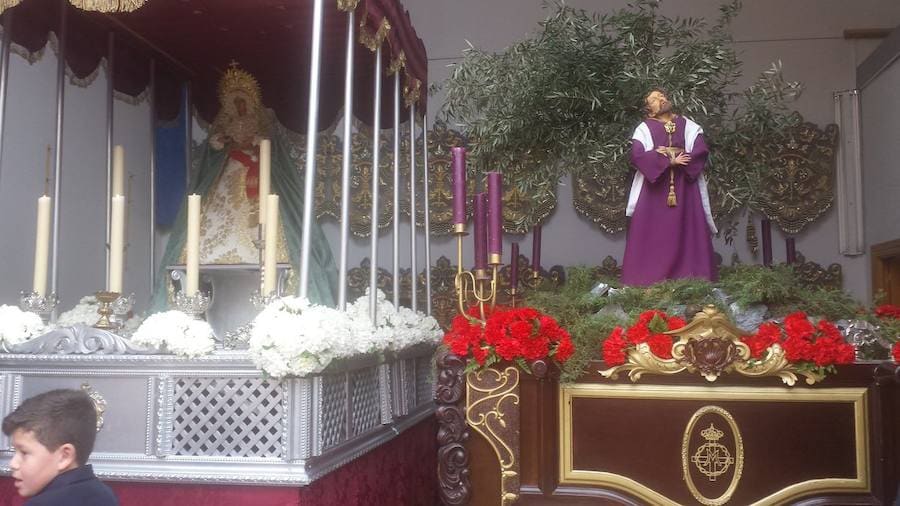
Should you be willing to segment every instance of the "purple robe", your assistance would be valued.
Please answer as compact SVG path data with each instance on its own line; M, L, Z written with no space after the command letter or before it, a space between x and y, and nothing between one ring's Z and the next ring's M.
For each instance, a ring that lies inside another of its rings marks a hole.
M703 204L699 183L708 155L708 150L701 134L697 135L690 152L691 160L687 165L674 167L677 204L674 208L667 205L669 190L669 162L666 156L655 151L656 147L668 145L668 138L663 123L648 118L645 122L650 131L655 146L645 147L638 139L633 140L631 155L632 164L645 177L628 228L622 275L622 282L627 285L647 286L667 279L686 278L699 278L716 281L717 273L710 227ZM675 120L676 130L672 137L672 146L685 147L686 119L679 115Z

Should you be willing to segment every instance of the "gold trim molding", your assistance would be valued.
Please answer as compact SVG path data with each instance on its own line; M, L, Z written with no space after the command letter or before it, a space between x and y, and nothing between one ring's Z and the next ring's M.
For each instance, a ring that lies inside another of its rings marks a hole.
M678 339L672 346L672 359L661 359L652 353L647 343L640 343L628 350L625 363L599 372L604 378L617 379L620 372L627 372L630 379L636 383L644 374L674 375L684 371L701 374L710 382L715 382L722 373L734 372L749 377L777 376L788 386L796 385L798 375L806 377L806 384L812 385L824 379L824 375L813 371L799 369L787 360L786 353L780 345L774 343L760 360L752 360L749 347L739 339L743 333L732 324L728 318L710 304L696 315L692 321L685 327L664 333Z
M520 474L519 449L517 440L519 432L519 372L516 367L510 366L501 371L492 367L466 374L466 420L470 428L479 433L490 444L497 456L500 464L501 478L500 498L503 506L515 503L519 497Z
M862 493L871 491L871 481L869 465L869 442L866 388L791 389L783 387L724 387L649 385L609 385L590 383L560 384L559 407L559 459L560 485L583 485L607 487L628 493L647 503L662 506L678 506L678 503L648 486L626 476L610 472L575 469L573 457L573 399L578 398L597 398L676 401L722 402L744 401L753 402L828 403L846 403L853 405L855 458L856 477L850 478L820 478L794 483L756 501L749 506L767 506L790 503L813 493Z

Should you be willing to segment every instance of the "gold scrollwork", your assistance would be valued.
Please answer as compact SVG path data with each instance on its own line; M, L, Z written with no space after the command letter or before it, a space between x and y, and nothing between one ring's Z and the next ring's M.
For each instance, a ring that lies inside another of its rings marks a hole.
M83 383L81 386L81 390L85 392L91 399L94 405L96 412L96 431L99 432L102 428L104 424L104 416L107 406L107 402L101 394L88 383Z
M748 377L777 376L789 387L796 384L798 374L806 378L806 383L811 385L824 379L824 375L804 369L799 369L788 361L782 348L777 344L770 347L763 358L756 360L751 359L749 347L739 339L743 333L733 325L724 314L720 313L714 306L706 306L687 326L665 333L679 339L672 345L672 359L662 359L653 354L646 343L640 343L634 348L627 351L626 363L598 372L606 378L616 379L619 373L627 371L630 379L637 382L643 374L676 374L686 370L691 373L699 373L712 383L722 374L733 371Z
M350 12L355 10L358 4L359 0L336 0L337 6L338 9L344 12Z
M683 479L694 498L704 506L721 506L728 502L736 490L741 478L744 464L744 444L737 423L728 411L718 406L703 406L696 411L686 426L683 438L681 454ZM730 467L734 465L732 477L728 487L719 497L709 498L703 495L695 484L692 474L691 464L710 481L716 481L720 476L725 475ZM705 442L697 447L695 452L691 453L691 441L701 417L711 415L717 415L726 422L732 435L733 455L727 446L718 442L726 435L711 423L709 427L699 431Z
M500 463L501 479L501 504L505 506L513 503L518 499L520 479L519 474L519 445L516 439L519 431L519 370L511 365L502 371L490 368L469 373L466 377L467 391L466 395L467 403L466 416L469 427L481 434L494 450Z
M575 210L595 223L605 232L611 234L616 234L625 230L627 195L626 190L630 188L629 171L620 170L616 167L597 167L572 177L573 185L573 202Z
M763 174L760 186L762 190L759 206L762 211L786 233L795 234L814 221L830 208L834 199L835 167L835 153L838 137L837 125L827 125L823 131L813 123L802 122L802 118L798 118L798 125L790 130L784 141L773 146L775 166Z

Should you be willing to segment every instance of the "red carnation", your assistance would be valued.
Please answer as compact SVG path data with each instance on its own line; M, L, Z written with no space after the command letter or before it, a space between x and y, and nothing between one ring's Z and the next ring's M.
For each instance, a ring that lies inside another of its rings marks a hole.
M570 358L574 351L574 347L571 341L570 335L566 332L560 338L554 357L559 363L564 363Z
M900 341L893 343L892 350L892 355L893 359L896 363L900 363Z
M666 359L672 358L671 349L673 344L672 339L670 336L663 334L652 334L647 342L652 353L658 357Z
M602 345L602 351L603 361L609 366L613 366L620 365L625 363L625 350L629 345L623 336L624 330L620 327L616 327L604 341Z
M811 338L815 332L815 328L809 320L804 312L798 311L785 317L784 326L786 332L789 338L794 337L794 338L807 339Z
M900 306L896 305L888 304L883 305L879 306L875 309L875 315L880 318L885 318L900 319Z
M472 348L472 354L475 359L480 365L484 365L487 357L490 351L480 346L476 346Z

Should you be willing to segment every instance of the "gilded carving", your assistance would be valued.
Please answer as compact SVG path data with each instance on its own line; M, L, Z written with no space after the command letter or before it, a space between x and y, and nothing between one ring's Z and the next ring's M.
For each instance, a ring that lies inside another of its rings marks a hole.
M581 173L572 177L574 207L578 212L595 223L606 233L614 234L624 231L626 224L625 212L627 201L627 191L630 187L630 171L612 170L605 167Z
M823 379L825 375L809 370L799 369L788 361L784 350L777 344L772 345L769 352L761 360L751 360L749 347L739 339L743 333L713 306L707 306L685 327L667 332L678 340L672 346L672 359L661 359L651 352L648 343L640 343L628 351L626 363L599 372L604 377L614 379L622 372L627 372L632 381L638 381L643 374L675 374L685 371L702 375L710 382L716 381L722 374L733 372L750 377L776 376L789 386L793 386L797 380L797 375L805 376L807 384L811 385Z
M350 180L350 229L353 234L359 237L368 237L371 232L372 180L373 175L372 154L373 139L371 129L357 122L357 129L353 136L351 145L353 154L353 168ZM387 227L392 223L393 207L393 201L391 197L393 193L393 161L391 151L392 141L390 134L382 132L379 143L380 154L379 159L379 198L378 229Z
M94 405L96 412L96 431L99 432L105 424L104 416L107 406L107 402L101 394L88 383L83 383L81 386L81 390L85 392L91 399Z
M512 504L518 499L520 482L519 471L520 467L518 438L519 428L519 372L516 367L510 366L501 371L491 368L476 371L466 375L466 420L470 428L481 434L494 450L499 460L501 475L500 503L504 506Z
M796 261L792 266L800 282L809 287L821 287L833 289L841 289L843 285L842 278L842 266L837 263L830 264L827 268L811 261L807 261L801 253L797 252L796 257Z
M835 153L838 137L837 125L827 125L823 131L811 123L805 122L790 130L785 140L770 148L775 150L775 165L762 174L759 208L786 233L795 234L814 221L830 208L834 199L835 169Z
M687 424L683 438L681 454L683 479L694 498L704 506L720 506L728 503L737 488L741 478L744 464L744 450L743 441L737 423L728 411L718 406L705 406L696 412ZM715 482L731 473L731 478L725 491L719 497L709 498L703 494L694 479L695 471L709 482ZM727 429L728 433L718 428L711 419L720 419L723 423L719 425ZM696 441L698 433L703 443L695 446L691 441ZM703 419L703 427L698 423ZM724 439L729 434L730 438Z

